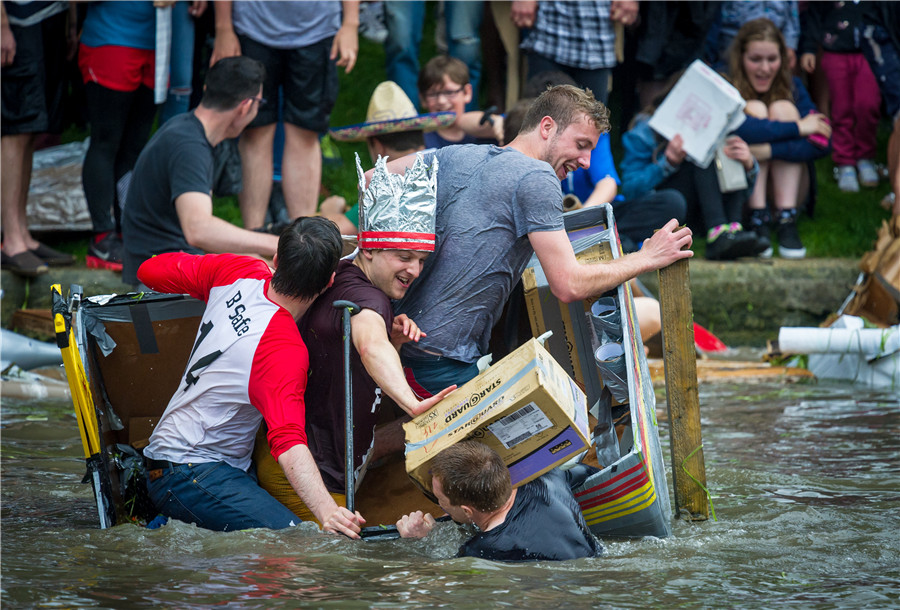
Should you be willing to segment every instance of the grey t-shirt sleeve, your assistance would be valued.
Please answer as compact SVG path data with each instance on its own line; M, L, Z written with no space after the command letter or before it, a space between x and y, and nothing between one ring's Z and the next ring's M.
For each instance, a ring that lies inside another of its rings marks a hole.
M533 171L526 174L517 185L513 208L513 215L515 223L517 236L521 237L533 232L550 231L563 229L562 212L562 194L560 182L548 168L548 171Z

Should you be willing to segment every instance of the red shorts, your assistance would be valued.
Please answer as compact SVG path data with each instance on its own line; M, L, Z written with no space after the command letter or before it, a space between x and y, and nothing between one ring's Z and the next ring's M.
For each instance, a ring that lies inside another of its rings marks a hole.
M142 84L152 90L154 86L155 51L111 45L105 45L98 47L91 47L80 44L78 62L84 83L93 82L109 89L126 92L135 90Z

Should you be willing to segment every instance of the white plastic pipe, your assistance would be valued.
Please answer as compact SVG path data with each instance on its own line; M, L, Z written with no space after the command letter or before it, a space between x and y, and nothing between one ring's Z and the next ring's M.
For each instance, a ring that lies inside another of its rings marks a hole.
M885 329L869 328L858 329L802 327L784 327L779 330L778 347L781 352L787 354L851 353L862 354L870 358L880 355L890 354L900 349L900 327L896 325Z

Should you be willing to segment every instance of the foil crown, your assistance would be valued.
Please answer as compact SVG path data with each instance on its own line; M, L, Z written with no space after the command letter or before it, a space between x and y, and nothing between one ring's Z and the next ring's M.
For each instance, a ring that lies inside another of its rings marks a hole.
M418 152L415 161L404 175L392 174L387 170L386 163L387 159L380 156L376 162L372 178L368 190L365 185L365 177L358 153L355 157L359 181L359 231L358 240L360 249L398 249L434 252L435 239L436 186L438 163L436 158L429 167Z

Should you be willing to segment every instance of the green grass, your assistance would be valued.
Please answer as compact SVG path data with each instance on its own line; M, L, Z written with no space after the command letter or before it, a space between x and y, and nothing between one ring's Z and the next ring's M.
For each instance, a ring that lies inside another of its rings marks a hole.
M852 194L840 193L832 176L833 164L829 156L816 163L818 196L813 218L802 214L799 223L800 235L810 258L841 257L858 258L872 247L878 227L890 215L878 203L890 189L884 181L877 189ZM359 60L349 75L339 68L340 92L330 118L330 124L335 127L363 122L371 94L377 84L386 79L384 46L359 38ZM365 142L336 144L341 158L340 164L324 164L322 198L330 194L342 195L352 205L357 198L357 182L354 153L359 153L365 169L371 166ZM240 226L241 220L236 197L214 199L214 214ZM54 235L55 242L60 248L84 259L86 248L86 236L66 234ZM435 2L429 2L421 55L422 64L435 54L433 13ZM888 133L886 123L879 132L879 162L884 162ZM699 258L705 254L705 238L696 238L693 249ZM613 134L613 151L617 160L621 159L620 134ZM64 142L83 138L86 134L69 130L63 137ZM619 96L613 95L611 99L613 125L618 125L616 103Z

